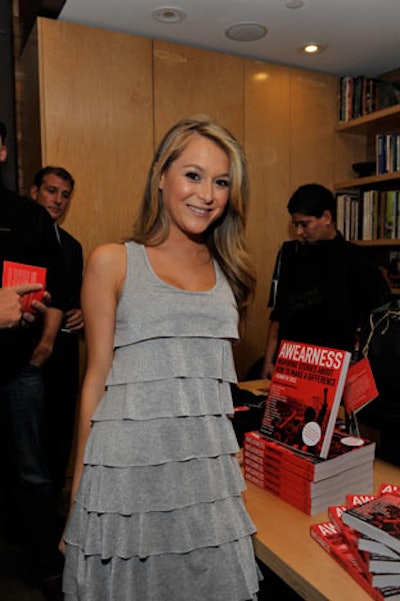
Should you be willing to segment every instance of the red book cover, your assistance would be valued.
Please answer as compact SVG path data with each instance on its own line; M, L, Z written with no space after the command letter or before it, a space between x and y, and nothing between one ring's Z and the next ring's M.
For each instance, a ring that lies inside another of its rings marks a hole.
M343 512L342 518L344 523L355 529L359 532L391 548L398 553L400 553L400 495L395 493L386 493L359 506L352 507Z
M378 392L375 381L368 358L366 357L349 367L347 376L343 392L344 405L348 413L355 413L378 396Z
M321 523L310 525L310 534L312 538L344 568L344 569L375 601L394 600L400 599L400 589L396 587L386 587L379 589L373 586L358 563L356 558L349 548L341 534L332 522L325 522Z
M378 490L378 496L379 496L386 493L395 493L400 494L400 485L388 483L381 483Z
M378 495L353 494L347 494L346 497L346 503L348 507L353 507L361 505L376 498L377 496Z
M277 471L300 474L303 478L312 481L314 472L313 467L307 460L297 462L292 460L280 452L279 444L277 449L266 446L263 450L254 445L250 437L251 433L246 439L247 433L245 436L244 454L254 461L258 458L258 462L264 466Z
M32 301L35 300L41 301L42 300L46 283L46 268L8 261L3 261L3 268L2 287L10 287L30 283L43 283L43 288L36 292L29 293L21 297L22 309L25 312L29 312L34 313L34 309L32 309Z
M313 508L313 500L311 500L305 496L291 494L285 489L280 490L276 485L268 480L263 473L250 467L245 465L245 479L265 490L303 512L309 515L317 512Z
M266 436L279 441L290 447L324 458L328 457L332 437L334 431L350 359L350 353L342 350L283 340L276 361L260 430Z

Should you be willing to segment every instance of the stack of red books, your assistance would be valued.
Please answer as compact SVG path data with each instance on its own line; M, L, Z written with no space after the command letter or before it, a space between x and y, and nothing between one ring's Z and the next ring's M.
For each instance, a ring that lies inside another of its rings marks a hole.
M310 515L323 511L330 505L342 504L350 487L356 486L359 492L367 494L373 490L373 464L375 453L375 444L358 436L352 436L339 429L338 413L343 396L350 363L350 353L343 350L283 340L277 356L262 420L259 431L246 433L244 444L244 472L247 479L262 487ZM356 386L353 378L353 386L346 396L352 401L351 414L355 411Z
M327 509L329 505L343 504L348 490L355 486L364 494L370 493L373 488L373 464L375 452L375 443L367 440L351 437L339 430L335 430L332 439L328 456L326 459L299 451L267 437L258 431L246 433L244 443L244 474L246 479L267 490L309 515L313 515Z

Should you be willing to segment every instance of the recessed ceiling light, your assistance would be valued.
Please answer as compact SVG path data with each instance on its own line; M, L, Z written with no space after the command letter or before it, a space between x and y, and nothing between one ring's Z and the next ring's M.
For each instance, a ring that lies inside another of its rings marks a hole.
M262 38L266 36L267 32L267 28L259 23L238 23L232 25L226 29L225 34L228 38L237 41L254 41Z
M328 46L318 43L314 42L310 42L305 44L304 44L299 47L299 52L303 54L317 54L323 52L326 48Z
M182 21L186 16L186 12L182 9L175 7L161 7L155 10L154 10L152 14L153 18L163 23L176 23Z

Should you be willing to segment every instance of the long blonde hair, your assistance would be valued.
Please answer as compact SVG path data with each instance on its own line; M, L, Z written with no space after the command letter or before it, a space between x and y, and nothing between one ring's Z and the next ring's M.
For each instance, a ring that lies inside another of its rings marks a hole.
M158 187L160 179L174 161L178 159L194 135L200 135L216 143L226 154L229 160L230 170L229 178L230 184L230 193L227 207L223 215L204 234L205 243L225 274L233 290L241 317L244 316L246 306L254 292L255 282L255 273L245 239L245 228L248 203L248 177L246 160L240 144L228 130L212 121L209 117L201 115L181 120L167 132L159 145L150 167L140 209L133 228L133 240L144 245L159 245L168 237L169 225L164 212L162 194Z

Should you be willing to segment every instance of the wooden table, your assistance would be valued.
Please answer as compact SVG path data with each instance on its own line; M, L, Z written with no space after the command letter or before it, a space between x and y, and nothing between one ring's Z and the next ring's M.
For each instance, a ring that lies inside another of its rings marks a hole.
M258 558L288 584L304 599L310 601L370 601L370 597L311 537L309 533L309 526L313 523L328 521L327 511L313 516L309 516L273 495L247 481L247 491L243 494L247 509L257 528L257 532L254 538L255 551ZM400 484L400 468L375 459L374 467L374 493L382 482ZM267 387L268 381L261 380L250 383L242 383L240 387L254 391Z

